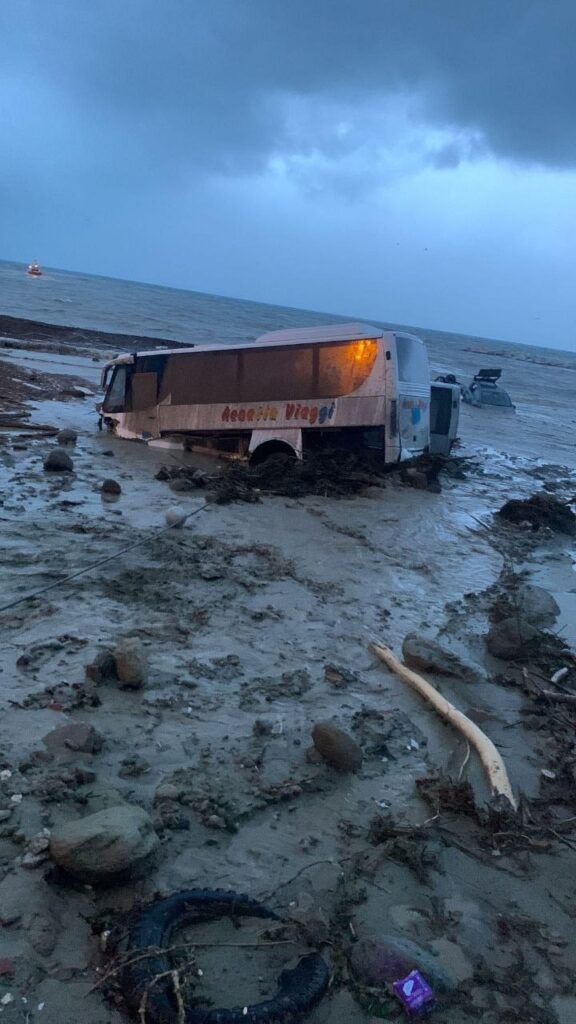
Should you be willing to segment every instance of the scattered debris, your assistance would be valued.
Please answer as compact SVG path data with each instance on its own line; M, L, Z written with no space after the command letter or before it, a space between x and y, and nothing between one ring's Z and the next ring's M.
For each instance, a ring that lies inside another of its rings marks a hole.
M255 465L233 462L224 467L218 475L208 476L191 467L179 466L163 466L156 475L157 479L172 481L189 481L192 488L205 486L210 488L217 503L223 504L235 501L258 502L260 493L274 494L291 497L301 497L309 494L335 498L351 496L360 493L367 487L376 485L384 487L384 474L379 460L369 455L336 449L308 453L302 460L280 453L269 456L262 464Z
M498 515L507 521L516 524L529 523L535 531L546 526L553 531L567 534L572 536L576 534L576 515L571 509L568 503L562 502L545 492L539 492L526 499L513 499L508 501L500 508Z

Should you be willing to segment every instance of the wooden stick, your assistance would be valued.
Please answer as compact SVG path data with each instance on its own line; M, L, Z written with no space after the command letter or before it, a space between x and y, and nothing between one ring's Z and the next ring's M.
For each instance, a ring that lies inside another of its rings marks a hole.
M493 743L478 726L446 699L428 682L421 676L407 667L398 660L390 649L380 644L372 643L369 647L383 663L432 705L439 715L461 732L477 751L488 777L493 794L504 796L516 811L517 805L503 759Z
M554 703L567 704L572 706L576 705L576 695L574 694L557 693L554 691L543 689L541 691L541 695Z

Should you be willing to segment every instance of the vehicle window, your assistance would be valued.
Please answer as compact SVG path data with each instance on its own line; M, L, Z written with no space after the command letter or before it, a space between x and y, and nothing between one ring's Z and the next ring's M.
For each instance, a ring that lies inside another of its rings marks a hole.
M121 412L125 410L125 402L127 378L127 366L116 366L111 382L110 387L105 397L103 404L104 411L113 412Z
M419 340L411 338L405 335L396 335L396 343L399 381L429 383L430 377L428 358L426 348Z
M374 367L377 351L377 342L372 339L362 339L356 341L319 346L319 368L318 389L315 397L336 397L352 393L364 383Z
M136 373L132 375L130 386L130 405L131 411L138 411L148 409L157 405L157 384L158 380L157 373L149 373Z
M292 346L265 349L256 347L251 350L243 350L243 366L240 402L255 402L291 399L302 399L315 397L314 380L314 351L311 346L303 347Z
M221 353L215 352L171 356L167 362L162 381L160 400L171 395L171 404L202 404L235 402L239 400L239 353L226 351Z

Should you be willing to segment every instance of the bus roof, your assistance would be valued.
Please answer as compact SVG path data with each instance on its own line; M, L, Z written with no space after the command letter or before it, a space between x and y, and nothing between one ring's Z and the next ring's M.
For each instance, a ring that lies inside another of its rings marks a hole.
M346 323L342 324L326 325L317 327L280 330L266 333L249 342L230 345L212 344L203 344L187 347L150 349L134 353L125 353L111 360L111 364L132 363L136 358L149 356L160 353L164 355L208 352L231 351L246 347L284 345L296 345L304 343L325 343L361 339L376 339L384 336L384 329L361 323Z

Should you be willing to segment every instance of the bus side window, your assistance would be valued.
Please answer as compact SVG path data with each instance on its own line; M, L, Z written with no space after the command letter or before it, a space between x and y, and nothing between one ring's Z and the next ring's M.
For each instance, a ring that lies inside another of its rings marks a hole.
M314 380L314 355L312 346L295 346L284 348L259 348L255 345L253 349L243 351L243 367L240 400L244 402L257 402L274 400L307 399L315 397Z
M158 386L158 378L156 373L150 372L141 372L133 374L131 381L131 411L141 411L155 406L157 402Z
M323 345L319 347L320 364L319 368L318 397L336 397L352 393L365 382L373 368L377 353L377 343L370 339L360 339L356 341Z

